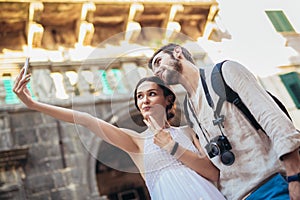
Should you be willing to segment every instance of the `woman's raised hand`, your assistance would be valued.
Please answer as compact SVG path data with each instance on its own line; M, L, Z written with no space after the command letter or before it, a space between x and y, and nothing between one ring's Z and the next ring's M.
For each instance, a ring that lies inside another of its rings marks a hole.
M23 76L25 68L23 67L20 72L20 73L16 78L15 83L14 81L13 91L24 104L30 108L30 107L32 104L33 100L32 100L30 92L27 87L27 84L30 80L31 74L26 74L28 75Z
M144 121L149 128L149 129L153 131L155 135L154 136L154 144L158 145L159 147L164 149L169 152L171 152L172 149L175 143L175 142L169 132L169 131L163 129L156 121L153 117L149 116L149 121L144 120Z

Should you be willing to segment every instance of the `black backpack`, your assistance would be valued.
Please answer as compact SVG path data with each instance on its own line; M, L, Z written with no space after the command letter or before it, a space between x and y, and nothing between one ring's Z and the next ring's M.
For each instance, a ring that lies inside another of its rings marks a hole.
M254 117L250 111L243 102L242 100L237 93L230 88L226 83L223 77L222 70L222 66L225 61L226 63L226 60L224 61L216 64L213 69L211 77L212 87L215 92L219 97L219 98L216 109L217 114L220 114L221 108L225 100L229 102L234 104L244 115L256 130L260 129L264 131L263 129ZM267 90L267 92L286 115L292 122L292 120L287 110L283 104L282 102L269 92Z

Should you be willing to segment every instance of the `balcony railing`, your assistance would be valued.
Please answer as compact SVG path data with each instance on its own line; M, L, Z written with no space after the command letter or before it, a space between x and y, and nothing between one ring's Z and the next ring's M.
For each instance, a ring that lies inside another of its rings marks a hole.
M49 101L55 99L67 99L81 97L88 97L91 95L102 98L113 95L119 96L132 94L135 85L140 78L146 75L151 75L151 73L146 67L146 58L140 57L133 58L104 59L85 61L87 62L62 62L58 63L40 62L31 62L29 71L32 75L31 80L28 84L28 88L31 93L33 98L45 101ZM1 77L0 86L0 100L1 104L17 104L21 102L19 100L12 90L15 79L22 66L22 63L14 64L19 66L18 70L12 70L12 72L3 72Z

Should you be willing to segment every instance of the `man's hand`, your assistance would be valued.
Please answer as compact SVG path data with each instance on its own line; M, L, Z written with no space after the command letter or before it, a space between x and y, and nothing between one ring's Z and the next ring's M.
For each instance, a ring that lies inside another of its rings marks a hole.
M293 200L299 200L300 198L300 182L296 181L294 182L290 182L289 185L289 191L290 199Z
M300 157L298 147L296 150L283 156L282 157L283 164L285 167L287 176L291 176L300 172ZM290 199L293 200L300 200L300 182L298 181L294 181L289 183L289 191Z

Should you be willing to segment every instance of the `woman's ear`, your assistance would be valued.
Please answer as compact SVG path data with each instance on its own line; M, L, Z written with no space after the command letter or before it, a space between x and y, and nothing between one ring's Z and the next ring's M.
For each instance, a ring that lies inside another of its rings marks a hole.
M180 46L176 46L174 49L173 54L173 56L177 59L181 58L182 54L182 50Z

